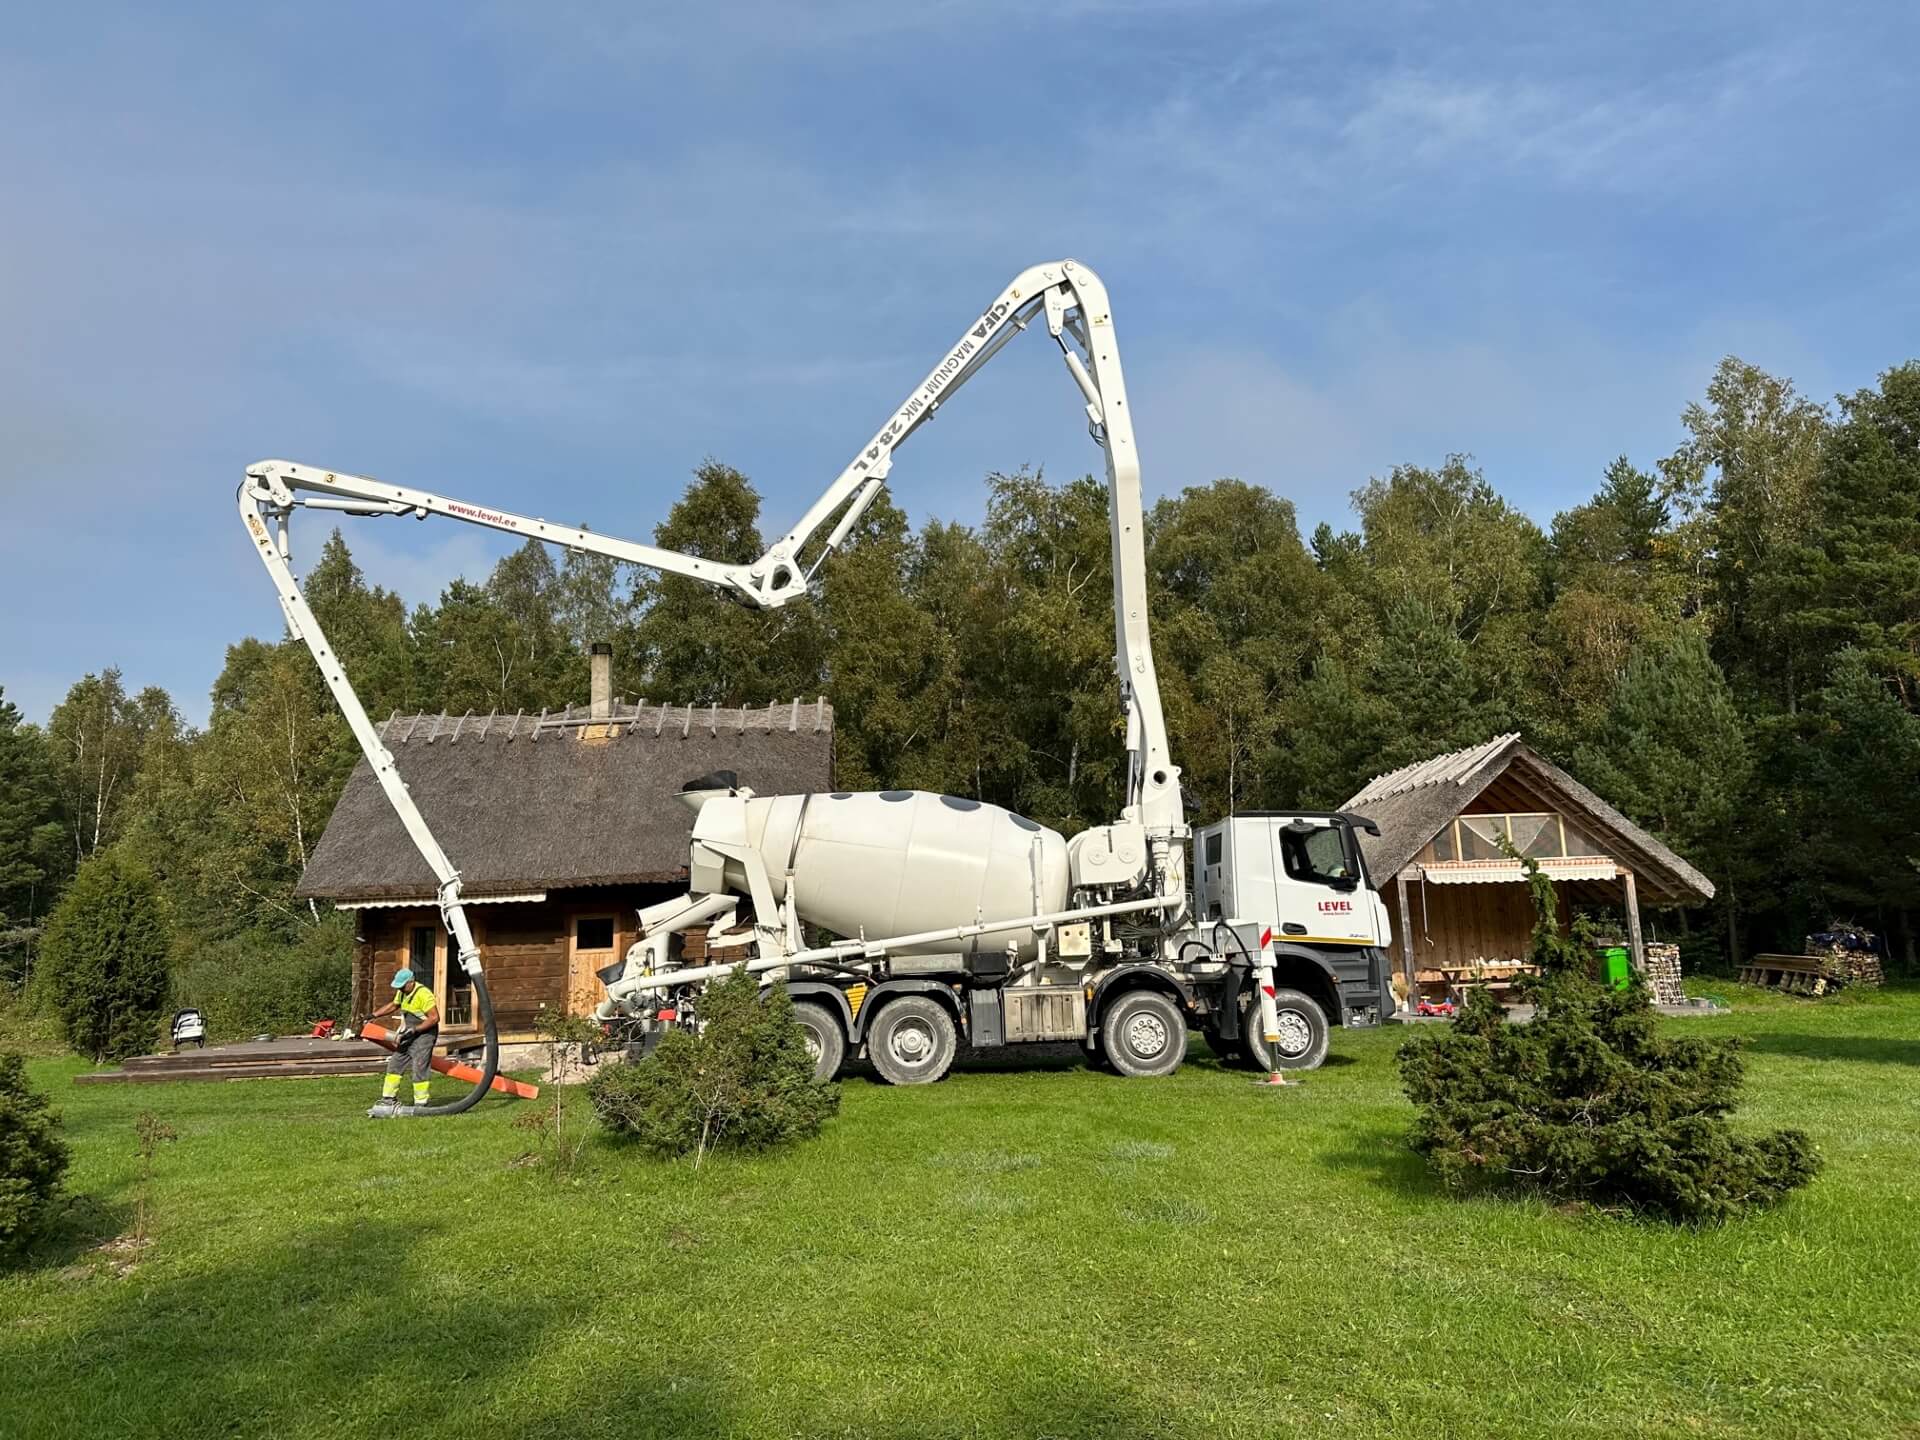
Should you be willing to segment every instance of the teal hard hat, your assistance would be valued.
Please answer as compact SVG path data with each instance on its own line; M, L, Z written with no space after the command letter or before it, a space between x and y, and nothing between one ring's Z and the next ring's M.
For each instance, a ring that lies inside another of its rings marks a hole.
M403 968L395 973L392 982L392 987L396 989L402 988L414 979L413 972L409 969Z

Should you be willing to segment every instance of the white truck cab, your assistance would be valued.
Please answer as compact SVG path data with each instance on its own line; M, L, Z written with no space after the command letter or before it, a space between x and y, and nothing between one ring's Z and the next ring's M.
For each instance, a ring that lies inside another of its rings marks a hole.
M1372 1025L1394 1014L1389 955L1392 935L1386 906L1370 882L1355 829L1373 829L1366 818L1342 813L1295 810L1238 814L1195 830L1192 872L1196 922L1202 925L1224 921L1256 923L1271 931L1276 950L1292 973L1281 981L1318 999L1330 1025Z

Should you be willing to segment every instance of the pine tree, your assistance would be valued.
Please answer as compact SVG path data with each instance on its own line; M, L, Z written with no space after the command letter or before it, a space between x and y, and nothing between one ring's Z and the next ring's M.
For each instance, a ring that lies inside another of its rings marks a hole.
M169 990L169 927L152 880L109 850L83 865L47 923L35 990L61 1017L70 1046L97 1061L119 1059L153 1048Z
M1835 659L1831 681L1809 699L1796 765L1802 838L1791 864L1809 880L1815 925L1823 928L1832 918L1868 920L1884 932L1876 918L1890 911L1920 909L1920 718L1903 703L1897 685L1879 672L1875 654L1848 648Z
M1729 688L1697 627L1687 625L1652 640L1638 648L1611 696L1608 709L1575 754L1574 767L1587 784L1715 877L1729 961L1741 957L1740 906L1748 874L1744 859L1758 837L1735 821L1751 799L1754 759L1747 729Z
M1774 577L1784 624L1798 646L1810 653L1857 652L1873 671L1887 678L1907 710L1920 714L1920 361L1886 371L1877 389L1863 390L1842 401L1844 417L1827 438L1814 488L1817 521Z
M405 606L398 594L368 584L337 527L324 544L320 555L302 582L302 591L366 709L375 716L415 706L417 686ZM315 691L331 705L317 672L311 677Z
M1599 729L1577 755L1576 766L1588 783L1629 815L1696 860L1720 861L1752 768L1745 730L1730 690L1697 628L1686 626L1638 647L1614 692Z
M821 692L823 639L817 611L807 603L790 604L770 612L744 608L704 581L661 573L642 581L637 593L645 609L633 630L647 694L665 703L757 706ZM694 480L654 533L659 546L731 565L758 560L765 550L758 526L760 497L743 474L711 459L696 470Z

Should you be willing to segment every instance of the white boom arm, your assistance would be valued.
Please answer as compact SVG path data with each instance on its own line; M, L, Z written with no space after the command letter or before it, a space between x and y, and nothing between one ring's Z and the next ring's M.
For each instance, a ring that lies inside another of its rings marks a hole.
M1176 841L1186 833L1177 766L1172 765L1150 640L1140 471L1106 289L1091 269L1068 260L1026 269L983 311L793 528L750 565L729 565L359 476L277 459L250 465L239 493L239 509L275 587L291 633L305 640L390 802L437 878L442 913L469 973L479 973L479 959L461 903L459 877L420 814L306 601L291 570L287 523L295 508L365 515L439 515L707 582L755 607L775 608L807 593L823 561L852 531L890 473L894 451L1013 337L1042 315L1084 400L1091 433L1105 454L1109 493L1117 669L1126 716L1129 770L1123 819L1143 825L1163 876L1178 876Z

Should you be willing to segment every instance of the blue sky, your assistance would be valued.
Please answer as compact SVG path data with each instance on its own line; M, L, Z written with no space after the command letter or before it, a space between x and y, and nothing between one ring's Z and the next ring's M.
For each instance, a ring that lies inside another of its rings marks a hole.
M196 721L229 642L280 628L270 589L237 523L232 494L246 462L271 455L348 469L645 539L706 455L748 471L781 529L843 465L972 315L1027 263L1075 255L1111 287L1149 488L1159 493L1231 473L1295 499L1304 525L1345 517L1349 492L1393 464L1471 451L1501 490L1541 520L1588 495L1613 454L1655 460L1721 354L1739 353L1824 398L1920 351L1920 102L1910 76L1920 28L1910 5L1300 5L1092 0L1015 3L595 5L16 6L0 67L0 686L38 720L81 672L119 664L131 685L164 684ZM914 517L978 518L985 471L1028 463L1075 474L1097 459L1050 345L1011 348L901 453L892 489ZM371 577L417 602L457 574L484 575L499 543L467 526L349 520L348 539Z

